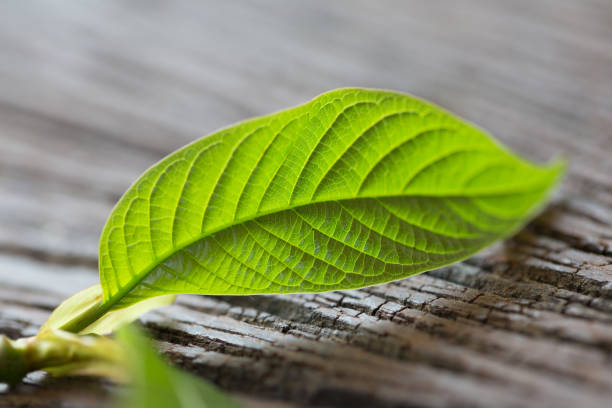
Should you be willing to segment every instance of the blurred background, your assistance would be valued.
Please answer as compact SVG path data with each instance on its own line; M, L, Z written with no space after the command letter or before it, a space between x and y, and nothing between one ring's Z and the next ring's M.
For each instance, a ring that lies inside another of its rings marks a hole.
M305 102L323 91L346 86L377 87L409 92L432 101L484 127L509 146L535 160L546 160L560 153L571 156L575 173L607 181L610 174L574 165L582 159L603 163L610 171L612 130L612 9L610 0L430 1L326 1L142 1L3 1L0 17L0 244L96 258L98 234L114 202L141 172L167 153L216 129L244 119Z

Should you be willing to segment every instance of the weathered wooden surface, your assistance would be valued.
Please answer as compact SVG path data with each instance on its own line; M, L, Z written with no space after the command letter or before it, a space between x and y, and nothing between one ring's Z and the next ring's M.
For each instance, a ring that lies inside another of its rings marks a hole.
M55 305L68 295L96 281L97 238L106 217L117 198L144 169L170 151L214 129L245 118L300 103L325 90L342 86L384 87L411 92L434 101L488 129L511 148L537 161L562 153L572 161L569 174L553 205L516 237L465 262L391 284L355 291L307 295L252 297L181 297L177 304L142 319L174 362L211 380L253 406L494 406L603 407L612 404L612 3L608 0L439 1L290 1L247 2L8 2L0 15L0 332L15 337L33 334ZM96 380L51 380L35 374L13 392L0 387L0 406L105 406L113 386Z

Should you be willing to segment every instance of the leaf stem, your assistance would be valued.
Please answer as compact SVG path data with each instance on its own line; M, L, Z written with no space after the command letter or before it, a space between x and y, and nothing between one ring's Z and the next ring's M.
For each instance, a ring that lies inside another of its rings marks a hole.
M30 370L27 361L25 348L23 342L15 341L9 339L5 336L0 336L0 382L5 382L11 385L18 383Z
M61 330L74 333L78 333L80 332L99 319L107 313L112 306L112 303L102 301L95 304L74 317L59 328Z

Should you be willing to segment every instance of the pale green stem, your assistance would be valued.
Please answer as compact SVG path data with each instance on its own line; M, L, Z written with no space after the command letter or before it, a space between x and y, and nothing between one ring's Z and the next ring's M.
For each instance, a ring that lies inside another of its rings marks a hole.
M94 335L82 336L57 330L49 330L37 336L15 340L11 340L4 336L0 336L0 382L11 384L16 384L29 372L40 370L54 371L60 374L79 374L102 375L122 381L125 371L125 349L114 340L105 337Z

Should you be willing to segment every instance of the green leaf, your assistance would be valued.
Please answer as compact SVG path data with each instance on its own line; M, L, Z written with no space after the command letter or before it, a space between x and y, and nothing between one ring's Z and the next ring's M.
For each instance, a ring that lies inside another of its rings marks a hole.
M127 363L129 376L132 380L127 393L121 400L117 406L129 408L165 408L169 407L184 408L200 407L221 408L235 408L239 406L214 386L194 376L170 366L160 358L143 335L133 327L127 326L118 331L117 337L119 341L125 348L128 359Z
M98 308L63 325L66 330L79 330L110 310L122 308L151 297L173 293L216 294L257 294L325 291L363 287L399 279L464 259L496 240L512 234L537 212L562 174L563 163L537 166L512 154L483 131L437 107L408 95L378 90L342 89L328 92L303 105L228 127L178 150L145 172L128 190L111 213L100 240L100 276L104 300Z
M49 318L39 331L38 337L50 330L58 329L74 319L78 319L80 316L85 315L92 310L96 310L101 305L103 298L101 285L98 284L81 291L72 296L60 304L53 312ZM125 308L114 310L108 312L88 326L79 331L84 334L97 334L102 335L110 333L121 326L131 322L152 309L168 305L174 302L176 295L166 295L147 299Z

